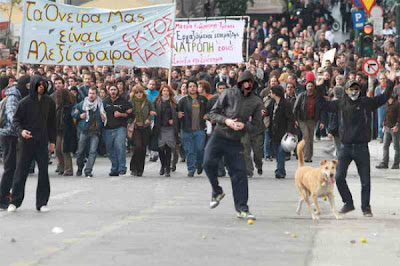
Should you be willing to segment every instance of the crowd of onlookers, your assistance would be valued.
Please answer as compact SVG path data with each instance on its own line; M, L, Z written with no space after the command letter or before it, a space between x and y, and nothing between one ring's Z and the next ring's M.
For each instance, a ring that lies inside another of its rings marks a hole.
M399 96L400 60L396 51L394 35L396 31L392 14L385 16L384 44L374 46L374 55L381 66L381 71L374 79L372 88L368 88L368 78L361 70L362 58L356 53L354 41L350 39L342 43L338 43L329 21L325 15L327 9L318 3L302 6L300 0L295 7L311 13L312 21L294 13L289 20L285 16L278 20L271 18L264 21L252 20L249 44L249 60L240 64L173 67L171 75L171 82L168 86L168 70L159 68L131 68L104 66L79 66L21 65L18 71L16 65L9 65L2 69L0 80L1 98L5 97L9 88L15 86L23 98L29 94L30 81L35 74L47 80L46 90L56 103L57 133L56 157L58 173L68 176L73 174L91 176L97 154L109 156L112 164L110 176L126 174L126 149L133 153L129 168L133 175L143 175L146 153L150 153L150 160L155 161L160 158L162 166L159 174L168 175L175 170L178 160L186 161L189 177L202 172L202 156L207 137L212 132L213 124L206 115L224 89L233 87L246 69L254 76L256 87L254 93L262 99L265 110L271 103L271 87L281 85L285 97L291 103L298 136L306 139L305 156L306 163L312 161L314 139L331 138L336 141L334 147L339 148L335 117L321 113L317 102L313 101L313 97L322 96L330 100L344 97L345 83L349 80L357 80L362 88L362 95L372 96L382 94L387 86L395 85L395 95ZM257 144L244 140L247 147L248 176L254 175L250 156L252 149L258 173L262 174L262 159L271 160L275 155L271 145L271 128L267 116L256 135L251 137ZM386 130L391 107L383 106L372 117L371 129L374 137L388 146L389 138ZM342 15L347 16L351 0L339 2ZM332 48L337 48L334 60L323 60L323 55ZM398 154L398 133L392 136L395 148ZM395 84L387 78L390 72L396 72ZM73 170L72 155L77 157L77 171ZM334 149L330 147L327 152L335 157ZM387 167L388 162L385 158L380 166ZM12 49L12 56L16 57L18 49ZM347 21L344 32L349 30ZM221 167L221 176L226 171Z

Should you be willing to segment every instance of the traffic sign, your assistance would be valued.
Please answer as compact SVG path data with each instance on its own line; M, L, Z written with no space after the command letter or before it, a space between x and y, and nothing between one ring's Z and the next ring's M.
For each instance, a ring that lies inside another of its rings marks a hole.
M356 11L352 11L353 26L355 30L362 30L364 25L366 21L366 18L364 10L354 10Z
M370 13L371 17L383 17L384 13L383 8L377 5L376 5L372 7Z
M368 58L364 60L362 64L362 69L365 74L369 76L374 76L379 72L380 68L380 66L377 60L373 58Z
M373 8L376 3L376 0L360 0L360 1L362 4L365 10L369 15L372 8Z
M359 9L363 8L363 4L362 4L361 0L353 0L353 3L355 7Z

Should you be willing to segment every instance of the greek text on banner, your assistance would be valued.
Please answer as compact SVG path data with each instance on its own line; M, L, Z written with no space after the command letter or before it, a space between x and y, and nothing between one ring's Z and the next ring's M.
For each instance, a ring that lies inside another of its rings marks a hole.
M21 34L21 42L19 54L19 61L23 63L65 65L115 65L145 67L170 67L175 18L175 4L167 4L127 10L109 10L94 8L82 8L50 2L43 0L26 0L24 6L24 16Z
M214 20L212 21L182 21L176 22L174 43L175 47L172 63L174 66L193 65L222 64L231 63L239 63L243 62L242 48L243 42L244 20Z

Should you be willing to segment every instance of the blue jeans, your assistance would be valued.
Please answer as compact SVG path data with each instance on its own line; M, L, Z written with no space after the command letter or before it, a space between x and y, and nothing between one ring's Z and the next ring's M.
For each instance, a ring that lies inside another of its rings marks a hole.
M266 158L272 156L271 149L271 142L270 133L268 129L267 129L264 134L264 158Z
M275 175L279 177L284 177L286 176L285 163L286 156L289 154L283 150L281 144L279 143L273 143L272 141L271 146L275 155L277 164L277 168L275 171Z
M97 135L90 136L86 134L82 133L81 132L79 139L79 141L77 153L77 163L78 169L82 170L85 164L85 160L87 152L88 150L88 158L85 169L85 174L87 173L88 174L92 173L93 167L94 164L96 159L97 153L97 149L99 141L99 136Z
M352 195L349 189L346 181L347 171L350 164L354 159L360 177L361 183L361 200L362 204L361 207L364 212L370 205L370 156L369 152L368 143L362 144L342 144L340 150L338 160L337 170L336 175L336 184L343 201L347 205L353 205Z
M182 129L181 134L183 146L186 154L187 167L189 172L195 172L195 170L203 165L203 161L205 141L206 135L204 130L183 131Z
M247 204L248 200L248 186L247 173L244 155L244 149L240 140L232 140L217 136L216 134L213 134L209 140L205 149L204 162L204 169L212 187L212 196L215 196L223 192L222 188L219 186L218 177L218 169L221 158L223 157L231 179L234 202L236 211L248 211L249 209Z
M386 112L385 107L381 107L377 109L377 115L378 129L377 127L378 133L378 138L382 140L383 140L383 134L382 130L383 126L383 122L385 118Z
M110 160L112 164L111 171L113 173L119 173L127 170L126 163L126 143L127 131L126 127L122 127L114 129L103 129L103 136L108 154Z

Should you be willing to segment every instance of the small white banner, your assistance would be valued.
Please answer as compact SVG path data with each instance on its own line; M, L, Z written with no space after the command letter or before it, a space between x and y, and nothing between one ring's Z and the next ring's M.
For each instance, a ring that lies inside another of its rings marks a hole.
M244 28L245 20L217 20L207 21L182 21L176 22L175 35L174 39L175 49L172 62L173 66L196 65L219 64L234 63L239 63L243 62L243 57L242 53Z
M82 8L50 2L43 0L26 0L24 6L24 13L19 54L19 61L23 63L65 65L113 65L143 67L170 67L175 18L175 4L168 4L135 9L119 10L110 10L94 8Z

